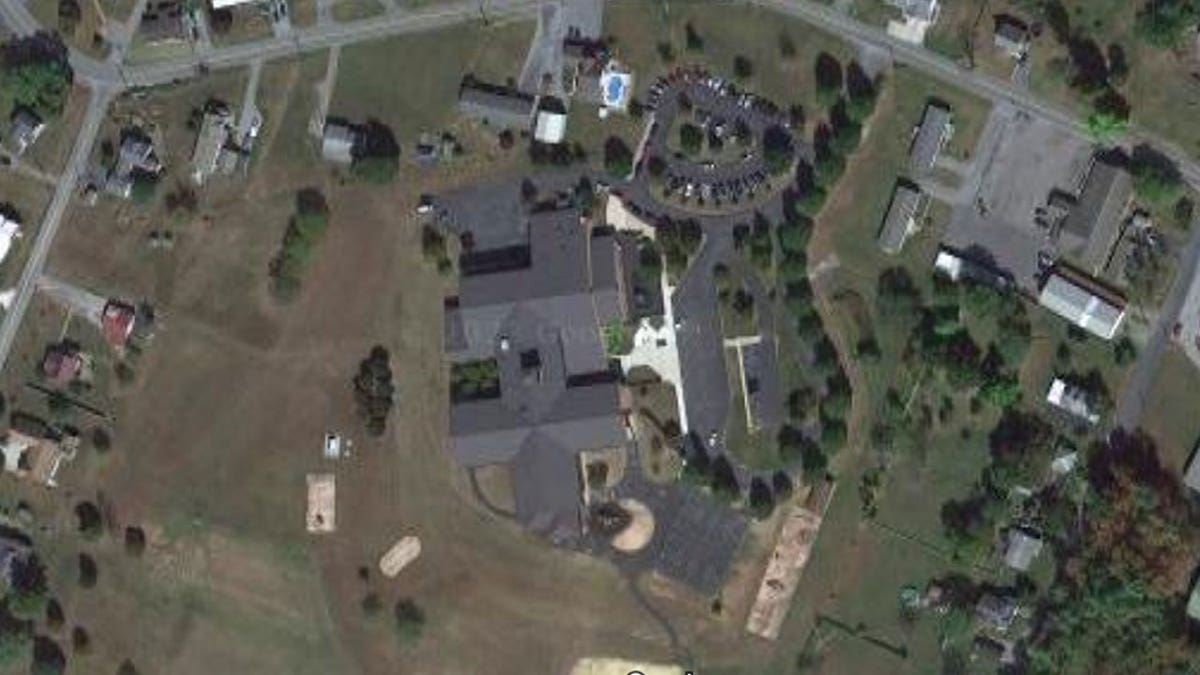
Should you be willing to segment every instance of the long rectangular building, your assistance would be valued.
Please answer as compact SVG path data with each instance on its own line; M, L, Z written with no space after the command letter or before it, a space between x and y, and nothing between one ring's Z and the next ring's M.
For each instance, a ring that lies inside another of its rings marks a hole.
M1126 304L1124 298L1099 286L1097 282L1081 274L1065 268L1058 268L1050 274L1039 295L1039 304L1075 325L1105 339L1113 339L1125 316Z

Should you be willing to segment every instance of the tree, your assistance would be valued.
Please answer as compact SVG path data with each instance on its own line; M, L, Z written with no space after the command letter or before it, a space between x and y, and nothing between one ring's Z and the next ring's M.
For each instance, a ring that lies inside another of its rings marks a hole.
M790 499L794 491L793 481L787 472L781 470L775 472L772 476L771 486L777 502L785 502Z
M135 526L127 526L124 533L125 550L127 554L133 557L141 557L146 547L146 537L142 528Z
M92 429L91 440L93 448L100 454L106 453L111 447L111 438L108 432L101 427L96 427Z
M412 643L419 639L423 631L426 620L425 611L410 598L401 598L394 606L393 613L397 630L402 640L407 643Z
M116 675L138 675L139 671L138 670L130 659L125 659L120 665L116 671Z
M45 636L37 636L33 643L33 659L31 669L31 675L61 675L66 669L66 657L59 645L53 640Z
M371 119L361 129L361 142L354 147L354 161L351 167L352 174L368 182L379 184L390 183L398 175L399 166L400 148L390 127L377 120Z
M86 553L80 553L78 557L78 564L79 572L78 581L80 586L85 589L90 589L95 587L98 577L98 568L94 559Z
M233 24L234 18L232 11L228 9L213 9L209 11L209 24L212 31L219 35L227 34L231 29Z
M57 599L52 598L47 601L45 609L45 617L46 627L53 632L57 632L61 630L65 623L65 614L61 605Z
M773 125L764 130L762 140L764 162L768 171L774 175L779 175L785 172L791 167L795 152L794 140L791 134L781 126Z
M98 507L93 503L89 501L84 501L76 504L75 511L79 532L86 538L92 540L98 539L103 534L104 526L102 515Z
M24 623L10 619L4 621L0 628L0 668L10 669L18 663L24 661L29 654L32 643L32 638L28 629Z
M383 604L382 600L378 594L374 592L369 592L361 599L361 609L364 615L368 617L375 617L383 608Z
M616 178L624 178L633 172L633 153L623 140L615 136L610 136L606 141L604 147L604 162L607 173Z
M700 127L690 123L683 123L679 129L679 137L680 147L685 154L691 156L698 154L702 149L704 144L705 136Z
M736 500L740 495L740 486L735 472L732 465L724 455L719 455L712 461L710 471L710 486L715 496L731 502Z
M733 58L733 73L735 78L742 81L746 80L753 76L754 72L754 67L752 61L743 55L738 54Z
M1130 166L1135 192L1140 199L1154 206L1166 207L1176 202L1181 196L1183 189L1183 182L1180 174L1174 163L1170 159L1146 145L1141 145L1134 148L1131 158Z
M797 50L795 42L789 33L785 31L780 31L778 38L778 45L780 57L785 60L790 60L795 57Z
M690 21L685 24L685 44L688 51L698 52L704 50L704 40L697 31Z
M89 653L91 648L91 641L90 636L84 627L76 625L72 629L71 636L72 648L74 655L83 655Z
M18 619L33 620L43 615L48 602L47 595L47 583L44 566L36 556L30 555L13 562L8 600L8 609Z
M0 77L0 88L10 96L14 107L27 109L43 119L59 116L65 104L73 79L73 73L69 64L67 47L58 36L50 33L40 32L27 37L13 39L3 47L3 71Z
M817 56L814 66L817 100L821 106L828 107L834 104L841 95L843 84L843 74L840 62L835 57L825 52L823 52Z
M1111 144L1126 131L1128 124L1128 111L1124 112L1108 110L1103 110L1098 107L1088 116L1086 122L1089 134L1098 142L1105 145Z
M756 477L751 480L749 489L748 504L753 517L758 520L764 520L770 517L775 508L775 499L770 487L765 480L760 477Z
M359 370L353 381L359 413L366 421L368 433L377 436L382 435L386 427L386 419L394 404L395 389L390 364L390 354L383 346L377 345L372 348L367 358L360 362Z
M1180 46L1188 32L1193 30L1200 17L1200 10L1192 0L1148 0L1136 17L1134 32L1142 40L1152 46L1164 49L1173 49Z
M661 41L657 43L656 48L658 55L661 61L666 64L673 63L675 60L675 51L673 45L668 41Z

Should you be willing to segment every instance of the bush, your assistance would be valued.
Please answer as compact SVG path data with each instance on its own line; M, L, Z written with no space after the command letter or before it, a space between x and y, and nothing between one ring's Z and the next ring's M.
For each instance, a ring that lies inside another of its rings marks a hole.
M38 636L34 639L33 650L33 659L30 671L32 675L59 675L65 671L67 662L65 655L57 643L53 640L44 636Z
M73 74L69 64L67 47L57 35L43 32L26 37L13 39L4 46L3 65L0 86L11 99L13 107L28 109L44 119L56 117L62 112L71 88Z
M48 604L47 593L47 582L43 565L36 556L30 556L13 562L8 598L8 611L17 618L32 621L43 615Z
M16 621L6 621L0 628L0 668L8 669L25 660L29 655L32 642L32 637L24 624Z
M685 44L688 51L703 51L704 47L704 41L690 21L685 24Z
M77 504L74 511L77 519L78 527L79 532L87 539L95 540L103 534L104 526L102 515L98 507L93 502L85 501Z
M782 59L789 60L795 57L797 50L795 43L791 36L786 32L780 32L778 39L779 54Z
M351 167L351 174L367 182L378 184L386 184L392 182L399 173L399 157L365 157L354 162Z
M606 141L604 147L604 160L606 171L615 178L625 178L633 171L633 153L623 140L615 136L610 136Z
M106 453L111 447L111 439L107 431L99 426L92 429L91 438L93 448L100 454Z
M425 612L410 598L402 598L395 604L393 612L396 623L397 630L402 640L406 642L414 642L419 639L423 631L426 620Z
M840 97L843 85L843 74L840 62L830 54L824 52L818 55L814 66L817 100L822 107L829 107Z
M353 381L355 398L360 416L365 419L368 433L375 436L381 436L386 427L386 419L394 404L395 391L390 363L390 353L382 346L375 345L366 359L360 362L359 370Z
M1170 159L1147 146L1139 146L1133 150L1131 161L1131 170L1135 192L1140 199L1152 205L1164 207L1173 204L1181 197L1183 182L1179 171Z
M379 614L383 607L383 602L379 595L374 592L369 592L361 599L361 607L363 614L369 617L373 617Z
M679 129L679 140L681 149L685 154L690 156L698 154L702 150L705 138L704 133L699 126L689 123L683 123Z
M46 626L50 631L57 632L61 630L65 623L65 615L61 605L56 599L52 598L47 601L45 609L45 620Z
M1173 49L1180 46L1186 36L1195 26L1200 17L1200 10L1192 0L1148 0L1136 17L1134 32L1143 41L1155 47L1166 49Z
M775 508L775 499L770 487L761 477L754 477L750 484L748 502L751 513L756 520L764 520L770 517Z
M85 589L90 589L95 587L98 579L98 568L94 559L89 555L85 553L80 553L78 557L78 566L79 572L78 581L80 586Z
M763 133L762 145L764 162L768 171L774 175L779 175L785 172L791 167L795 152L794 142L790 133L781 126L774 125L767 128Z
M297 192L296 213L288 224L280 250L270 264L270 273L272 280L272 289L278 297L285 300L293 297L299 289L301 275L311 259L316 246L322 239L328 223L328 214L323 195L315 189L309 188Z
M125 530L124 537L125 550L127 554L133 557L140 557L144 552L146 545L146 537L142 528L134 526L127 526Z
M746 80L753 76L754 72L754 67L752 61L748 58L742 55L736 55L733 61L733 75L739 80Z
M74 626L71 633L71 639L73 652L77 655L82 655L90 652L91 642L89 633L81 626Z

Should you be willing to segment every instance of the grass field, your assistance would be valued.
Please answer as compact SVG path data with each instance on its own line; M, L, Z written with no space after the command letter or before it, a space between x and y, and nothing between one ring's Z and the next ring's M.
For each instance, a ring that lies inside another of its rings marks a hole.
M439 132L455 125L458 89L463 76L471 74L484 81L503 83L510 78L516 78L534 30L533 22L523 22L480 28L479 24L469 24L434 32L349 46L342 50L337 83L329 113L357 120L376 118L388 125L402 144L412 144L421 132ZM388 64L425 64L420 68L387 68L379 65Z
M1158 442L1162 457L1170 468L1182 471L1200 439L1200 418L1194 412L1195 393L1200 385L1200 374L1188 358L1178 349L1172 348L1165 352L1144 410L1143 426Z
M335 20L345 22L358 20L380 15L386 11L386 5L378 0L338 0L332 7L332 15Z
M666 70L675 64L701 64L726 77L732 77L734 56L745 56L752 63L754 73L738 85L767 97L784 109L793 104L801 104L811 118L817 115L813 66L817 55L825 51L847 64L854 53L840 40L801 22L753 7L704 3L672 3L669 16L663 15L663 4L618 0L609 4L605 18L606 32L616 38L615 55L638 74L637 91L642 95L653 82L655 73ZM703 43L703 50L687 50L686 27L690 24ZM781 57L780 42L785 35L792 41L796 53L788 58ZM659 43L669 43L675 55L672 63L664 62L658 51Z

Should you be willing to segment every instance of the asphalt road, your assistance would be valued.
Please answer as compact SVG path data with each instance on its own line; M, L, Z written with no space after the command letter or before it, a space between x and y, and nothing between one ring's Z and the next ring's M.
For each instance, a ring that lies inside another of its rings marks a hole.
M128 86L149 86L197 76L202 67L211 69L243 66L253 61L395 35L431 30L474 19L493 21L536 15L539 0L480 0L422 10L393 11L375 18L340 24L322 24L289 36L214 49L201 55L192 55L136 67L100 61L72 51L71 62L77 76L95 89L68 167L64 171L30 259L19 283L17 300L0 327L0 368L6 360L16 327L28 303L33 281L37 279L81 168L93 144L105 107L113 92ZM1004 102L1087 137L1087 127L1066 109L1038 100L1034 95L1008 82L965 68L922 47L899 41L879 28L863 24L831 8L806 0L746 0L746 3L795 17L845 38L882 49L895 60L995 102ZM1182 303L1182 298L1200 263L1200 228L1196 228L1181 258L1181 268L1156 325L1123 392L1117 419L1136 426L1145 396ZM1200 190L1200 165L1175 143L1138 129L1127 135L1126 142L1148 142L1172 158L1187 181ZM41 28L20 0L0 0L0 21L16 34L30 34Z
M92 89L87 109L67 164L62 172L25 266L16 288L16 295L0 326L0 370L5 364L21 322L43 270L49 251L75 187L77 179L87 162L113 92L109 89L99 87Z

